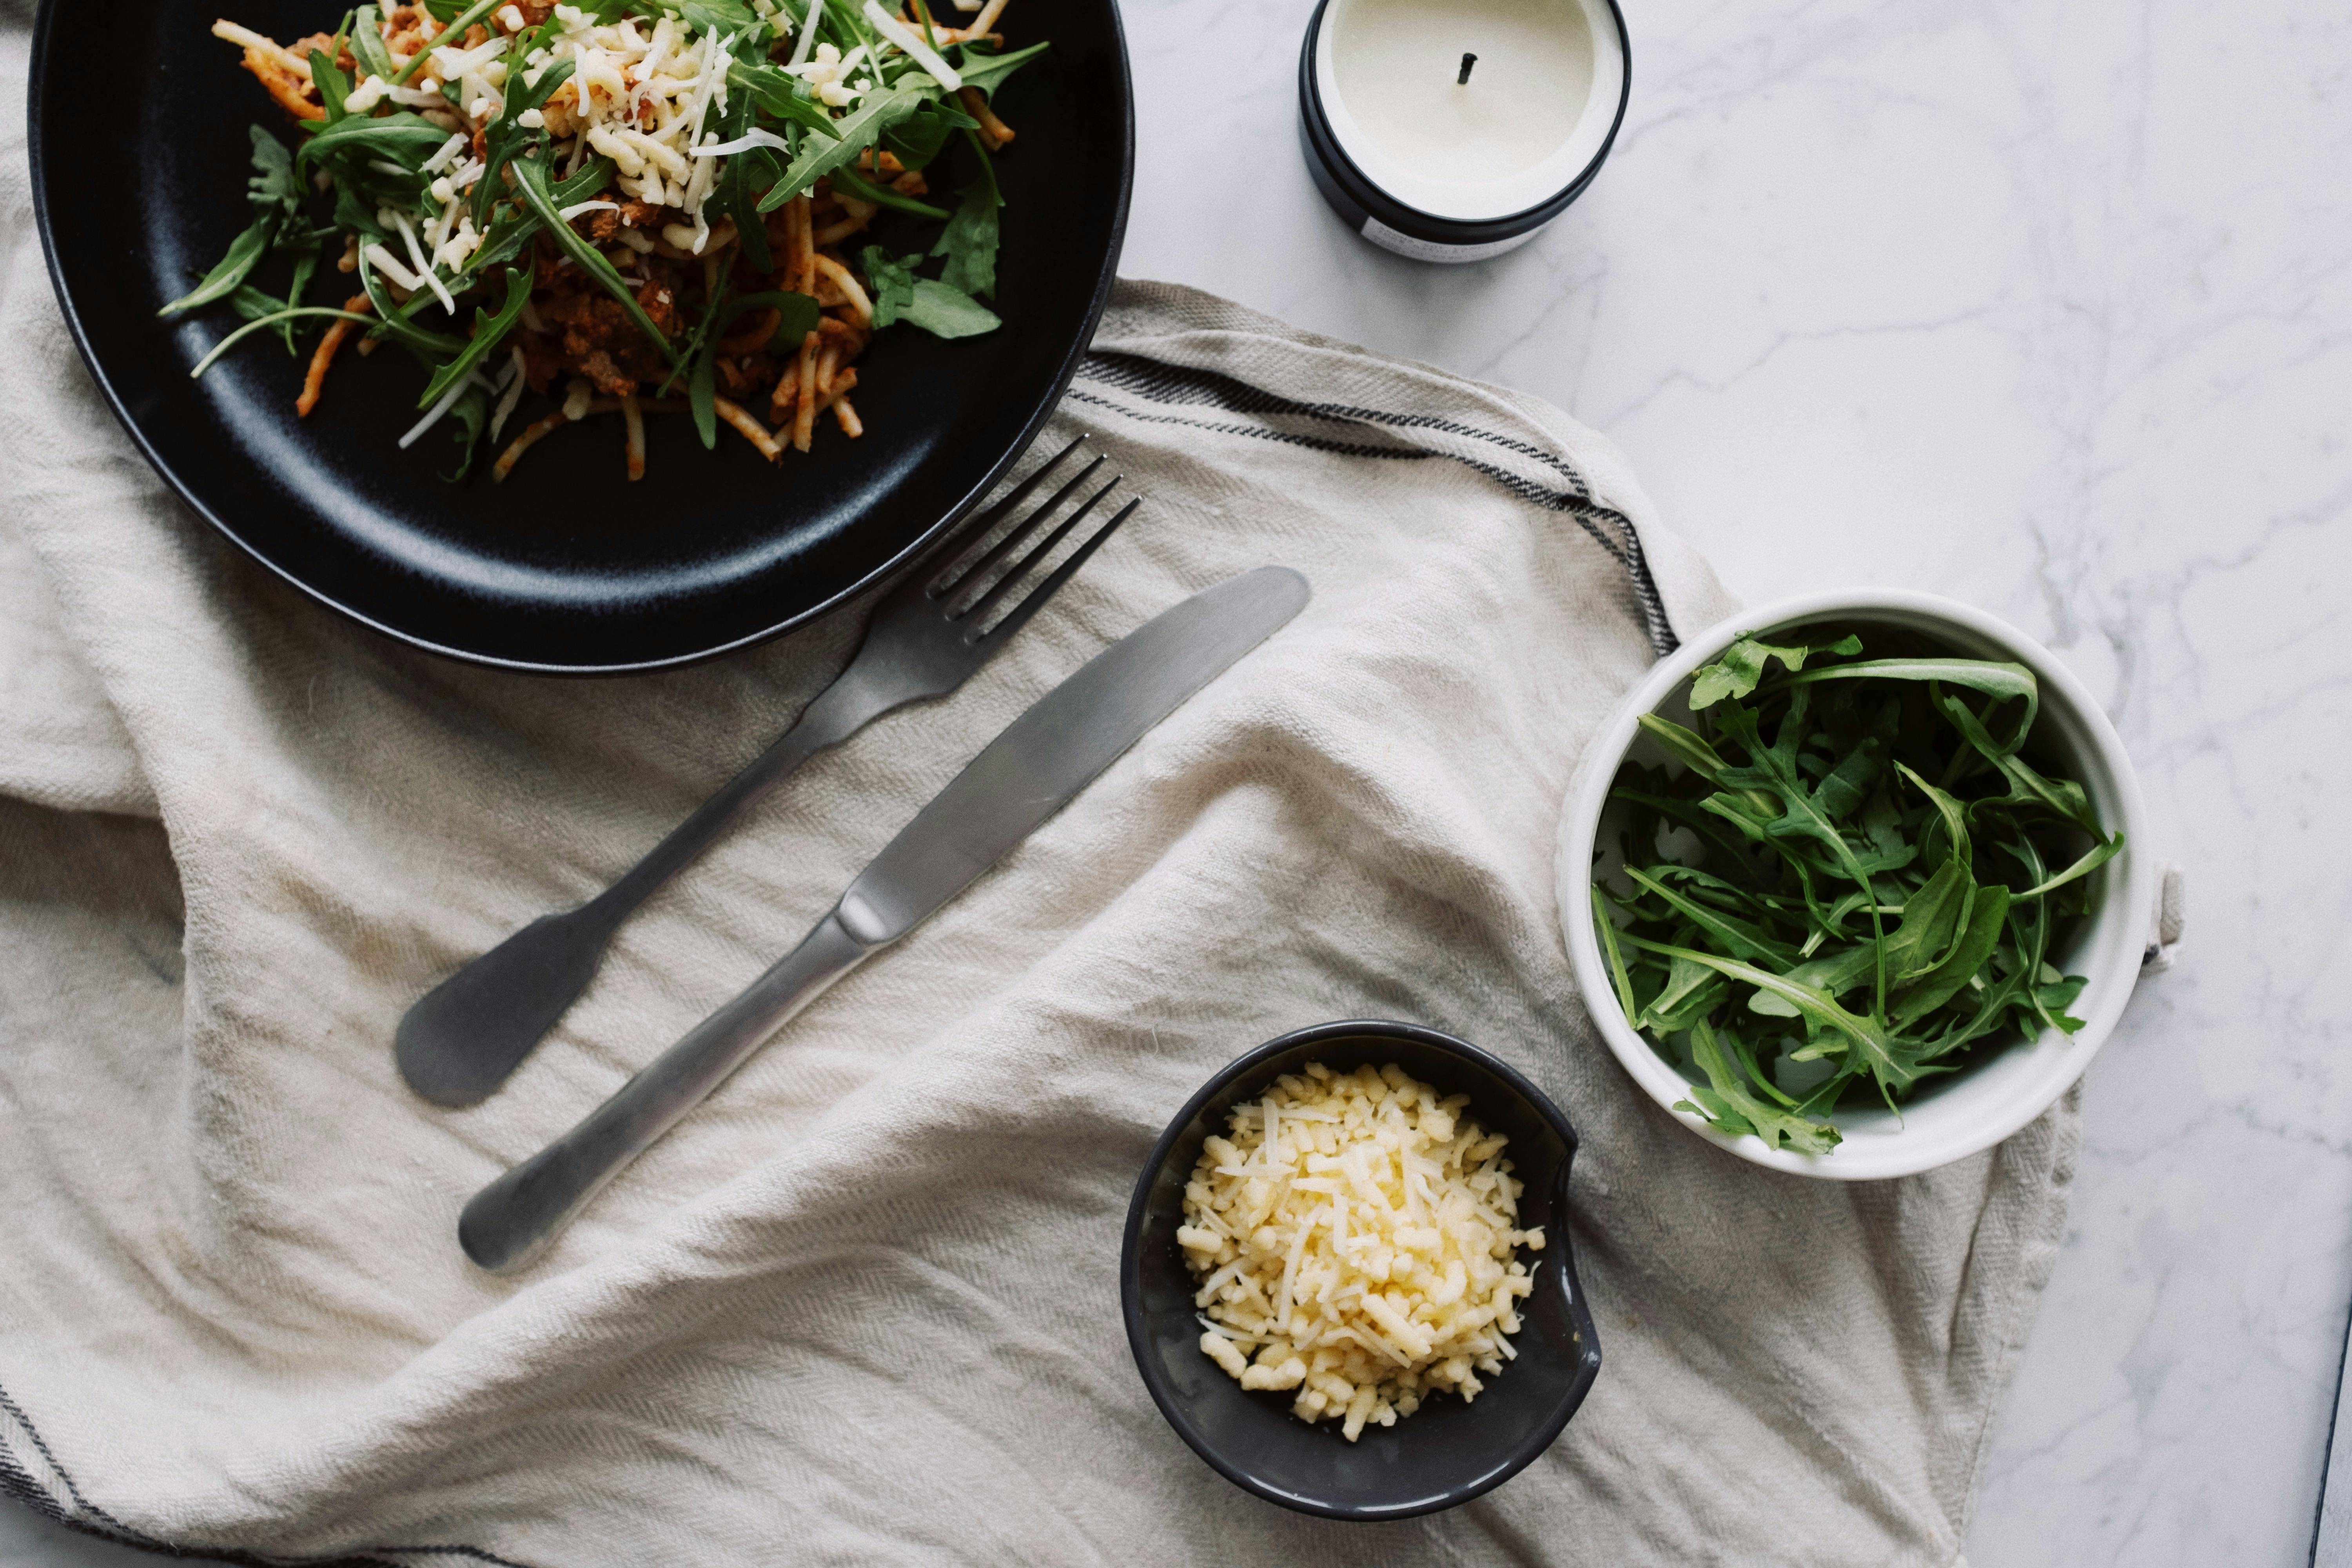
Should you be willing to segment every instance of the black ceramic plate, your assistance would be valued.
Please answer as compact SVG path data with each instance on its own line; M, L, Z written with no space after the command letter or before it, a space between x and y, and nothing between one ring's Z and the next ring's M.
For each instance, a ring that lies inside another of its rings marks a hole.
M165 323L154 312L218 259L250 215L244 197L252 123L291 140L285 119L209 28L216 9L150 1L121 7L44 0L37 21L29 109L35 205L52 274L78 344L117 413L159 472L197 512L273 571L352 617L421 647L485 663L557 672L619 672L688 661L769 637L819 615L888 573L976 501L1033 438L1065 389L1106 302L1125 223L1134 142L1128 67L1114 0L1019 0L1007 16L1009 45L1046 38L1054 47L1007 82L998 106L1019 137L996 161L1006 206L995 334L948 343L905 327L882 333L859 362L863 440L821 427L814 452L772 466L730 431L707 454L682 416L648 418L648 477L625 485L618 423L601 419L562 429L536 447L506 484L443 481L456 447L438 429L402 453L423 373L398 353L338 361L322 404L308 421L292 412L304 364L257 334L195 383L185 373L236 319L220 307ZM284 40L333 26L344 7L320 0L236 0L234 19ZM969 177L967 150L938 165L949 182ZM877 227L880 243L910 242L927 229Z
M1527 1079L1491 1055L1436 1031L1404 1024L1360 1021L1322 1025L1272 1041L1226 1066L1175 1117L1148 1160L1131 1201L1121 1261L1122 1308L1131 1349L1150 1395L1177 1432L1220 1474L1263 1498L1305 1512L1359 1521L1412 1517L1464 1503L1501 1483L1536 1458L1559 1436L1597 1377L1601 1357L1591 1316L1575 1275L1566 1203L1576 1136L1562 1113ZM1275 1078L1313 1061L1339 1071L1391 1062L1444 1091L1469 1094L1471 1114L1490 1131L1506 1133L1516 1174L1527 1183L1519 1208L1523 1226L1546 1227L1548 1247L1530 1257L1537 1288L1520 1307L1522 1331L1511 1341L1518 1353L1471 1404L1443 1394L1390 1428L1367 1427L1352 1446L1329 1423L1313 1426L1289 1414L1290 1394L1244 1391L1200 1352L1192 1278L1175 1242L1186 1183L1208 1132L1222 1130L1234 1105L1258 1097Z

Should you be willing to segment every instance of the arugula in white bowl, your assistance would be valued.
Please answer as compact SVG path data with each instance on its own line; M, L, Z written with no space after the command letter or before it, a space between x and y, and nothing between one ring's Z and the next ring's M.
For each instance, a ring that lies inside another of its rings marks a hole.
M1664 767L1625 761L1609 791L1616 842L1601 845L1591 883L1594 927L1616 1000L1632 1027L1689 1070L1688 1098L1677 1104L1727 1135L1754 1134L1769 1148L1826 1155L1842 1141L1830 1114L1843 1102L1875 1098L1894 1110L1925 1080L1962 1068L1985 1049L2050 1029L2070 1035L2083 1026L2068 1011L2086 984L2049 962L2085 908L2086 878L2124 848L2124 834L2106 832L2083 787L2029 762L2041 700L2036 676L2021 664L1950 656L1914 632L1831 625L1769 641L1742 636L1690 677L1688 725L1648 712L1638 725L1673 761Z

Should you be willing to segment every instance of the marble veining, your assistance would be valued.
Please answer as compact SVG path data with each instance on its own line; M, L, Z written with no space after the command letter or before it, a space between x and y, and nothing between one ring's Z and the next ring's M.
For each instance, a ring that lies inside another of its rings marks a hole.
M2303 1562L2352 1281L2352 1070L2342 1063L2352 996L2352 855L2336 794L2352 768L2352 644L2344 635L2352 471L2352 12L2284 0L2079 6L1925 0L1630 0L1634 94L1612 164L1569 216L1517 253L1462 269L1404 263L1343 232L1309 187L1294 139L1294 74L1309 0L1129 0L1141 132L1126 273L1201 285L1309 328L1539 394L1621 441L1664 512L1750 601L1831 583L1888 583L1949 593L2006 616L2059 649L2107 706L2137 759L2163 850L2189 868L2190 937L2179 966L2145 986L2086 1081L2084 1142L2067 1240L1987 1459L1969 1555L1979 1566ZM145 1561L68 1542L17 1510L0 1510L0 1563Z

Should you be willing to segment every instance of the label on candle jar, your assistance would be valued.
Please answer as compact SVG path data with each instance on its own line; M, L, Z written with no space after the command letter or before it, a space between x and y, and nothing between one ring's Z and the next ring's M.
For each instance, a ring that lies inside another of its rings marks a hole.
M1367 217L1360 231L1362 237L1382 248L1413 260L1445 263L1465 263L1486 259L1508 252L1533 239L1538 231L1533 227L1505 239L1472 245L1452 245L1417 238L1397 230L1373 217Z
M1581 0L1335 0L1332 57L1337 89L1367 136L1402 169L1429 179L1492 182L1528 172L1561 149L1577 131L1594 85L1594 38Z

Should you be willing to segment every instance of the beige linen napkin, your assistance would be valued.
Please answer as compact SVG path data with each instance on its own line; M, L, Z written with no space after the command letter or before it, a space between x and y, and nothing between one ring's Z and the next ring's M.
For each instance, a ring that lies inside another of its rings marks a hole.
M786 723L855 645L856 615L698 670L569 684L478 671L415 654L338 621L250 566L168 500L103 410L60 325L26 212L21 10L0 36L7 253L0 325L16 356L0 429L0 1490L90 1530L146 1544L354 1562L556 1565L799 1563L1948 1563L1955 1559L1990 1419L2055 1249L2076 1133L2071 1101L2000 1149L1922 1178L1854 1187L1765 1173L1690 1136L1634 1089L1594 1036L1568 973L1549 879L1557 811L1584 737L1662 646L1731 607L1702 563L1661 528L1611 447L1538 402L1310 337L1192 291L1126 284L1047 441L1088 431L1150 504L1002 661L950 701L888 718L807 771L628 927L595 986L499 1096L460 1113L425 1106L399 1084L388 1044L403 1007L464 957L604 884ZM1121 1334L1115 1265L1130 1184L1162 1122L1222 1061L1292 1026L1368 1014L1424 1021L1496 1050L1547 1087L1580 1130L1574 1233L1607 1360L1583 1413L1531 1469L1471 1507L1418 1521L1352 1528L1295 1516L1232 1489L1182 1447L1148 1401ZM1304 570L1317 595L1302 617L1188 705L964 898L814 1005L519 1279L475 1271L453 1241L465 1197L566 1126L793 942L879 846L1002 725L1103 645L1191 591L1268 561Z

